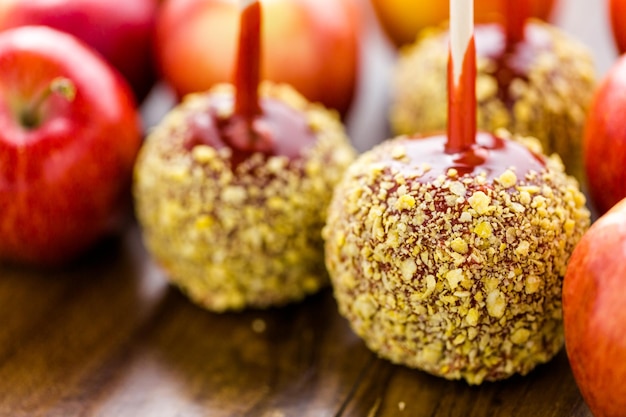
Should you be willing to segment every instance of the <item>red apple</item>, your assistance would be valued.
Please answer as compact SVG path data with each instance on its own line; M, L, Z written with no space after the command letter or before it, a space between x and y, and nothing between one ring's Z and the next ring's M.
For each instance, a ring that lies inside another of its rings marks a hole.
M152 49L152 40L154 29L154 23L158 4L157 0L129 0L121 1L99 0L30 0L26 1L16 0L0 0L0 30L25 25L45 25L74 35L101 53L112 65L118 69L131 85L138 99L142 100L152 87L155 77L153 68Z
M626 254L626 200L622 200L608 212L595 222L577 245L570 259L563 285L563 307L566 348L574 376L585 400L595 417L616 417L625 415L626 405Z
M584 159L590 199L600 214L604 213L620 200L626 196L626 172L624 168L626 164L626 123L624 119L624 110L626 106L626 55L615 63L597 87L589 109L584 132L583 145Z
M449 1L413 0L370 0L382 27L390 39L397 47L414 42L419 32L426 27L437 25L449 19ZM503 0L475 0L475 22L480 23L498 21L502 17ZM531 6L531 15L548 21L557 0L530 0Z
M311 101L318 101L344 114L348 111L355 92L359 59L358 34L360 24L353 0L276 0L264 2L264 21L262 39L264 54L262 69L262 78L290 84ZM191 92L206 90L218 82L231 82L233 77L238 27L238 10L236 1L220 0L166 0L161 7L157 20L156 41L156 58L163 77L180 97Z
M613 34L616 46L620 54L622 53L626 53L626 0L608 0L609 4L609 12Z
M134 160L141 142L140 122L132 92L120 74L90 48L72 36L44 26L27 26L0 32L0 260L41 264L57 264L71 259L108 232L112 221L121 209L120 202L127 198Z

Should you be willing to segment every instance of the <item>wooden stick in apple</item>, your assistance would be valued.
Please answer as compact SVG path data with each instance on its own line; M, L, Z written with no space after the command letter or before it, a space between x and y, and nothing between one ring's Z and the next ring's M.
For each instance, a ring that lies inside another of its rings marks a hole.
M234 83L236 89L235 104L235 113L250 121L262 112L259 104L258 89L260 77L260 66L261 48L260 41L261 19L261 7L258 0L240 0L240 32Z
M528 0L504 0L505 6L505 25L507 46L509 47L523 41L525 36L525 25L530 13L530 8Z
M475 92L476 68L476 55L473 28L473 0L450 0L450 46L448 68L448 138L445 149L446 153L452 154L468 150L475 144L476 130L476 96Z

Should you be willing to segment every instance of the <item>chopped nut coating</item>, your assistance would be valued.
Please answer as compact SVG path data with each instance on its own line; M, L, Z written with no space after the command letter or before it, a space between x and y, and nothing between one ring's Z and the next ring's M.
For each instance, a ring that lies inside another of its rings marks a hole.
M239 310L248 307L262 308L297 301L329 284L324 264L321 233L333 188L355 155L337 115L317 105L308 103L289 87L266 83L261 86L261 94L279 99L302 112L317 141L295 158L255 153L232 169L230 148L217 149L200 143L189 150L185 147L189 127L186 121L191 113L205 111L210 93L231 91L229 86L220 86L206 94L190 95L162 121L147 138L136 164L133 190L137 214L147 248L171 281L177 285L195 302L208 309L216 311Z
M542 172L511 172L493 173L491 181L484 176L459 175L449 170L435 181L422 181L422 162L405 157L399 162L394 156L400 147L408 148L422 139L400 137L385 142L360 156L351 166L335 191L323 235L325 240L326 261L340 311L369 348L384 358L450 379L464 379L472 384L505 378L515 373L526 374L538 364L548 361L561 349L563 341L561 317L561 283L571 251L589 225L590 217L576 180L566 175L558 159L549 159ZM406 155L418 155L417 149Z

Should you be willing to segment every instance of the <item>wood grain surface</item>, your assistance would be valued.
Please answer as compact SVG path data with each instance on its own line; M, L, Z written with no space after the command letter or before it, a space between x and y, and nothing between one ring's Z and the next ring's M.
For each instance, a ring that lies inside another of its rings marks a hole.
M0 416L264 416L269 417L310 416L590 416L573 380L565 353L526 376L473 388L461 382L451 382L389 363L370 353L338 314L330 289L299 303L284 308L233 314L214 314L198 309L167 282L145 254L137 227L130 227L123 237L106 241L75 265L55 272L3 267L0 290Z
M330 288L300 303L285 308L229 314L213 314L196 307L168 283L145 252L137 226L132 222L121 235L104 241L74 264L54 271L0 266L0 416L100 416L104 417L129 416L244 416L267 417L345 416L374 417L403 416L591 416L578 391L564 352L526 376L472 388L463 382L451 382L383 361L367 350L338 313ZM394 59L386 43L374 34L364 38L379 52L365 54L366 72L359 99L349 127L361 149L385 135L384 84L373 83ZM580 34L601 58L600 73L604 72L614 52L607 42L607 26L598 3L585 0L563 0L558 24L576 29L579 18L598 19L599 30ZM149 102L151 115L160 108Z

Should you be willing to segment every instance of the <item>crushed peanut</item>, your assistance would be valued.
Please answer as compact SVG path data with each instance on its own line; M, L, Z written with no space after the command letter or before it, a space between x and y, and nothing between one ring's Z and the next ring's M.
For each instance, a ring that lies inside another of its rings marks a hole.
M498 182L505 188L513 187L516 183L517 182L517 178L515 174L512 170L508 169L507 170L497 178Z
M478 224L474 229L474 233L478 236L483 239L487 239L492 235L493 231L493 229L491 225L488 221L483 221Z
M490 206L491 202L491 197L487 196L483 191L477 191L471 195L468 199L470 206L480 215L488 213L493 206Z
M467 253L469 248L466 240L460 237L453 239L450 245L452 249L456 252L460 254L465 254Z

